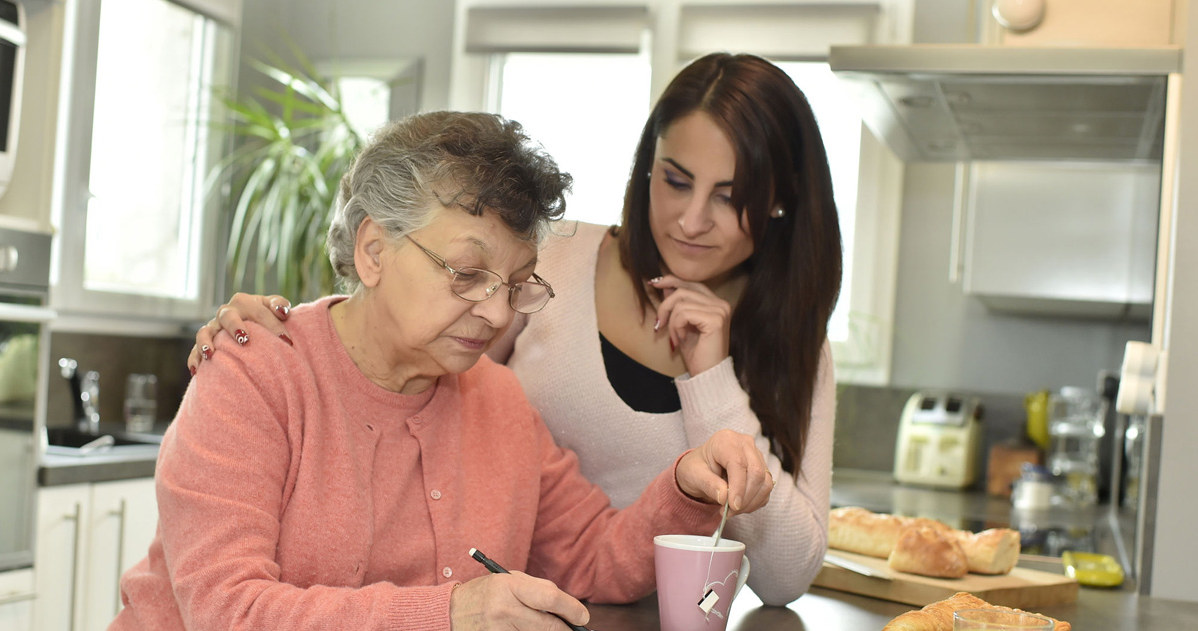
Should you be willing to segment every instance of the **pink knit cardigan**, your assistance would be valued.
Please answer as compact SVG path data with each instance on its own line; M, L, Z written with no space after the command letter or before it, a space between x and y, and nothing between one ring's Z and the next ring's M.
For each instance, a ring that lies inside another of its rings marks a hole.
M328 309L337 297L294 308L288 325L293 347L251 324L251 344L241 348L222 332L216 354L200 368L164 441L156 470L160 523L147 557L124 575L121 583L124 608L110 629L450 629L449 604L452 586L487 573L466 554L475 546L506 567L549 579L576 597L596 602L628 602L654 590L652 538L655 534L710 532L718 518L715 507L691 500L679 491L670 466L627 509L615 511L602 491L581 477L574 453L557 447L510 371L484 358L466 373L441 377L435 387L420 395L401 395L380 388L359 373L334 331Z

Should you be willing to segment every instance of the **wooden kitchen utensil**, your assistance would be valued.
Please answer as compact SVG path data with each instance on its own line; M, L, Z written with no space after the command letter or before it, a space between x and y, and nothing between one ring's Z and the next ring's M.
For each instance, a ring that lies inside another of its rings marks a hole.
M940 579L889 570L886 560L838 550L837 555L879 571L888 571L891 581L877 580L825 562L813 585L913 605L921 606L950 597L957 592L965 591L996 605L1032 610L1051 605L1076 602L1078 593L1078 581L1065 575L1019 567L1014 568L1009 574L992 576L969 574L959 579Z
M1012 483L1021 477L1021 468L1024 463L1043 464L1043 453L1036 445L1026 442L996 443L990 450L988 459L986 479L986 490L989 495L1009 498L1012 493Z

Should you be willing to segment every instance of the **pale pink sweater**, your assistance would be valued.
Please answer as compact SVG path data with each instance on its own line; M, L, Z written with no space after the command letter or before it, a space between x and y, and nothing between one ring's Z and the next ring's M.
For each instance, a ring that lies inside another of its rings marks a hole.
M601 487L618 507L629 505L678 453L701 444L719 429L730 429L753 436L778 484L765 508L728 519L725 536L744 542L753 567L747 584L766 604L785 605L805 593L821 567L827 546L827 519L829 515L836 389L831 351L825 343L815 386L810 423L799 476L786 473L772 453L730 359L698 375L682 375L674 381L683 407L678 412L659 414L635 411L624 403L608 381L599 339L594 287L598 252L606 227L577 222L573 235L552 237L540 253L537 272L552 284L558 296L541 312L520 318L489 354L512 368L558 444L577 453L584 476ZM554 231L568 233L576 222L562 222Z
M288 326L294 348L261 329L249 331L254 343L241 348L222 332L214 358L200 368L162 445L156 475L160 522L147 558L126 573L121 582L125 607L109 629L399 629L448 630L451 587L487 572L466 553L475 546L506 567L549 579L574 596L598 603L637 600L654 590L652 536L664 532L711 533L717 520L717 508L688 499L676 486L673 467L666 467L632 506L617 512L600 489L582 478L574 454L555 445L536 411L529 405L511 371L485 358L462 375L442 377L429 392L408 397L382 389L360 374L336 335L328 311L336 298L294 308Z

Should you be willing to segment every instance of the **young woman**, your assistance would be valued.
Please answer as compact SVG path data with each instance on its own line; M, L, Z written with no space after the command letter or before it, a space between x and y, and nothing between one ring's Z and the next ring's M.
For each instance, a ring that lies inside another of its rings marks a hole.
M765 604L784 605L805 592L819 569L826 549L835 402L833 367L826 328L839 292L842 269L840 232L826 155L811 107L787 74L760 57L717 53L692 61L668 86L644 126L626 191L622 225L610 228L579 224L572 235L551 238L539 260L562 289L549 310L531 317L521 316L488 354L512 368L558 443L577 452L584 475L607 491L616 506L628 506L680 450L699 445L721 428L753 435L778 485L765 509L730 520L724 535L745 542L753 569L748 583ZM258 321L283 336L287 300L238 294L200 332L188 364L194 369L212 353L212 338L222 327L248 343L242 318Z

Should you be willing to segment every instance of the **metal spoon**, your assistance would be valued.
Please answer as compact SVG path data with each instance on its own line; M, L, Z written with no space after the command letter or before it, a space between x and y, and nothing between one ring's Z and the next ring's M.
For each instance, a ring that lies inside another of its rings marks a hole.
M728 502L726 501L723 506L721 521L714 535L714 540L712 546L717 548L728 516Z

